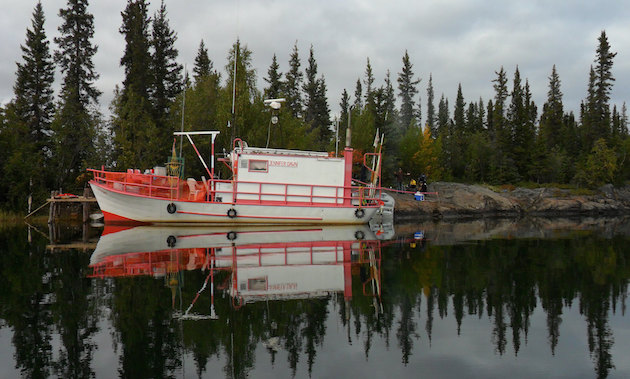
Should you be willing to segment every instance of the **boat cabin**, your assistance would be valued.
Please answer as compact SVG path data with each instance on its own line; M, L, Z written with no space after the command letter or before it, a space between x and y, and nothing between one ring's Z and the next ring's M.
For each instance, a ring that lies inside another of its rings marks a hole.
M233 183L238 186L239 199L248 200L263 200L294 201L298 202L309 201L328 203L342 202L345 177L345 159L320 152L277 149L242 147L242 149L236 149L231 153L230 166L235 179ZM217 192L231 189L232 183L217 183Z

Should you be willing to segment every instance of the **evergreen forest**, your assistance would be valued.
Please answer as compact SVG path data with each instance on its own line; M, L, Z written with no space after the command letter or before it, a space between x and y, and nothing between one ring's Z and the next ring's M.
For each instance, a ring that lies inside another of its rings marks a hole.
M0 108L0 209L24 212L30 194L35 204L43 202L53 190L79 193L89 180L87 168L142 169L164 164L175 148L173 131L220 130L216 151L230 151L234 136L256 146L332 151L344 149L347 125L352 126L352 146L359 151L371 151L377 130L384 138L383 186L391 186L395 180L392 174L398 167L415 175L425 173L430 181L445 180L471 183L561 185L594 188L606 183L622 184L630 178L630 143L626 104L611 104L611 92L615 81L613 65L616 54L604 30L593 44L595 50L592 66L584 68L587 91L578 111L564 109L560 74L550 61L548 91L544 104L535 104L527 78L522 78L517 65L511 74L498 63L492 83L494 98L466 100L460 84L455 99L436 98L432 75L421 77L415 73L411 57L404 50L398 73L385 72L383 83L377 83L368 56L364 70L360 68L355 88L328 95L324 72L318 72L315 46L304 52L294 44L285 73L274 55L264 76L264 88L257 88L257 74L252 64L252 50L242 41L236 40L224 59L209 56L206 41L200 39L192 70L189 74L178 60L177 33L170 25L165 2L151 15L146 0L127 0L118 29L124 40L124 52L117 62L124 70L124 78L115 90L112 104L101 104L93 58L99 49L94 42L94 15L90 13L88 0L69 0L56 16L60 17L59 36L51 40L45 35L45 16L40 1L35 5L16 68L12 99ZM263 100L272 98L286 98L275 125L270 124L271 112ZM201 166L192 151L183 150L188 173L200 172ZM331 118L331 103L339 104L340 118ZM60 74L59 91L55 91L55 73ZM111 111L107 117L100 111L104 106ZM207 142L199 144L200 152L209 147ZM419 86L426 82L426 94Z

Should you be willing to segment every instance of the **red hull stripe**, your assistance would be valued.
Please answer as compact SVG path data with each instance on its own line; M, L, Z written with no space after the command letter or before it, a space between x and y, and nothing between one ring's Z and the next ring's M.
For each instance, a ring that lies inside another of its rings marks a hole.
M227 233L223 232L219 232L215 233L199 234L191 235L187 235L176 237L180 239L191 238L195 238L204 236L227 235ZM283 233L292 232L297 232L301 233L308 232L321 232L322 229L317 228L315 229L304 229L286 230L282 230ZM279 231L278 230L267 230L245 231L237 231L238 234L267 233L271 232L271 233Z
M238 215L235 217L242 218L247 218L270 219L276 219L297 220L322 220L322 217L291 217L269 216L256 216ZM223 216L227 217L227 215L221 214L215 214L205 213L193 212L177 211L177 213L186 214L206 216Z

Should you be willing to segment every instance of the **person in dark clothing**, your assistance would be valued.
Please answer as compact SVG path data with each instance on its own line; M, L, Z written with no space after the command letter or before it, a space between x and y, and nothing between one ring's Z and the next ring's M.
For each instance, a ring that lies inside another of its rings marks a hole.
M404 190L403 185L403 178L404 174L403 173L402 168L398 168L400 169L396 172L397 190L401 191Z
M420 189L420 192L427 192L427 187L426 178L425 174L421 174L419 177L418 181Z

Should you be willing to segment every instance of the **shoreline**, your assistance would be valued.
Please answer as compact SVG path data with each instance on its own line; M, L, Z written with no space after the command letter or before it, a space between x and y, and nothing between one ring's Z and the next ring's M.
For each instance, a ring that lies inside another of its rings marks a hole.
M424 201L415 201L413 194L384 191L395 199L394 218L395 222L402 222L436 220L461 220L482 218L522 218L527 216L556 218L561 217L608 216L619 216L630 215L630 186L616 187L605 185L592 195L574 195L568 190L556 188L516 188L510 191L496 192L484 186L447 182L436 182L428 185L428 192L434 192L438 194L427 194Z

